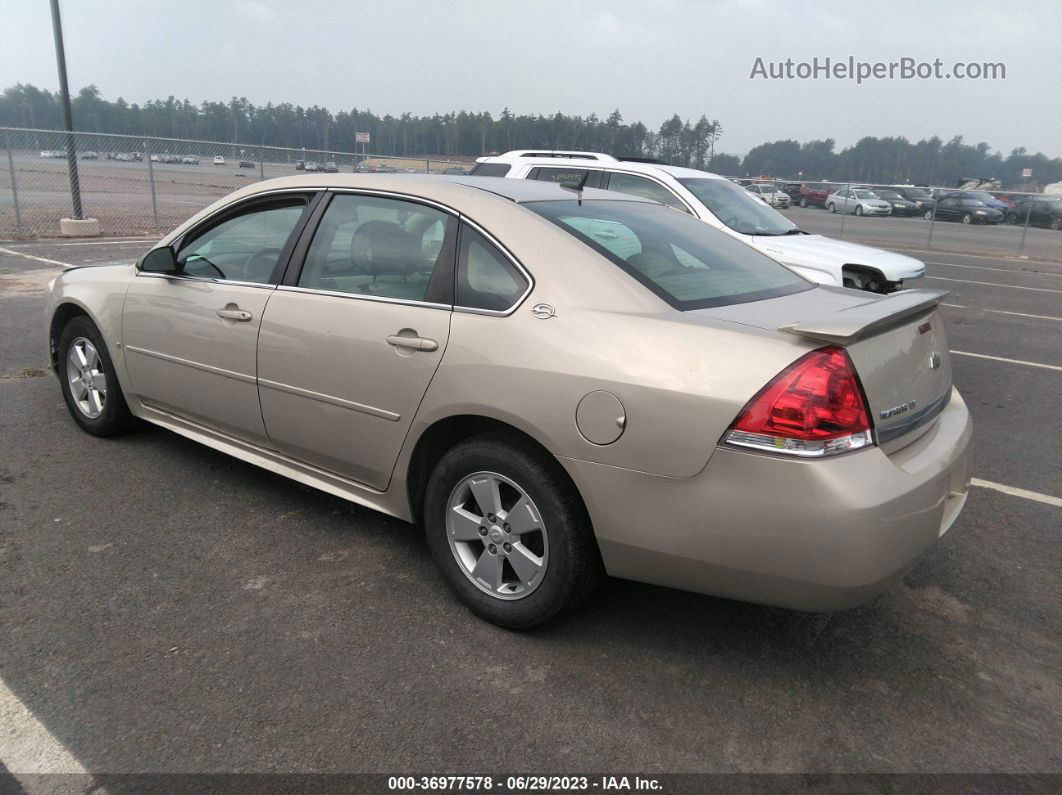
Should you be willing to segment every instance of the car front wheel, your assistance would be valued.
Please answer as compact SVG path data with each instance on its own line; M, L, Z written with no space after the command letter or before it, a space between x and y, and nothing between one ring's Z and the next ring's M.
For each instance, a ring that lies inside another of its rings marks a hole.
M934 218L934 210L926 210L923 214L924 219L931 222Z
M600 559L585 507L564 471L550 454L519 438L502 433L489 433L467 440L445 453L430 476L424 503L425 534L433 557L459 598L479 617L506 628L524 629L540 625L573 608L589 594L602 576Z
M827 206L827 208L828 212L832 213L836 213L836 208L835 204L831 202Z
M73 418L82 429L91 434L102 437L110 436L128 430L134 423L118 383L114 366L100 332L88 317L78 317L71 320L64 329L59 342L57 370L63 396Z
M857 205L853 213L857 216L862 216L863 214L863 210L862 205Z
M969 213L965 213L962 217L962 223L967 224L967 225L972 224L974 220L973 216Z

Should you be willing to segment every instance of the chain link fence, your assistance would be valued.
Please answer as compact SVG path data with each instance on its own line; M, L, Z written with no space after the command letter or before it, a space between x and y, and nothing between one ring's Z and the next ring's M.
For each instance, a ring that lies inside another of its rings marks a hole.
M162 234L212 202L251 182L306 172L466 173L473 163L433 159L169 139L78 132L73 134L84 217L98 219L102 235ZM72 197L67 158L67 132L0 127L0 240L57 236L60 218L73 217Z
M860 182L817 181L727 177L788 216L796 224L807 231L835 238L888 245L971 252L991 255L1041 257L1062 261L1062 195L1002 190L988 182L960 187L917 186Z

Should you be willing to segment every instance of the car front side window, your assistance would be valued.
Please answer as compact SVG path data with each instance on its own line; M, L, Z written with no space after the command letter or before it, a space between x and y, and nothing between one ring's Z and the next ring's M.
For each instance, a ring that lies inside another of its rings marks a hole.
M456 232L456 221L451 215L433 207L403 200L365 195L339 194L333 198L322 218L308 251L298 282L301 288L397 300L451 304L453 291L452 247L447 244Z
M282 251L296 227L307 204L305 197L295 197L254 207L214 225L182 246L177 255L178 270L186 276L265 284L270 282Z
M681 200L674 194L666 188L651 180L639 176L611 171L607 189L638 196L656 201L678 210L688 213L689 211Z

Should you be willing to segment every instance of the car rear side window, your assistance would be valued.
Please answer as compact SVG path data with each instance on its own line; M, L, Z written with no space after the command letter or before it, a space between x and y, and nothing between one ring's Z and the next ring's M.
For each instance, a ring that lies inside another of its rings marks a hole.
M506 163L477 163L468 173L471 175L489 177L506 177L511 169L511 165Z
M521 299L529 285L527 278L492 244L481 234L466 224L462 226L457 271L456 305L465 308L502 312L507 311Z
M398 300L451 304L453 291L453 246L448 244L456 233L456 219L441 210L414 202L366 195L339 194L332 199L320 222L308 251L298 282L298 287Z
M631 201L569 201L529 202L524 206L547 219L618 266L672 306L683 311L766 299L811 289L814 285L747 245L690 216L676 213L658 205Z

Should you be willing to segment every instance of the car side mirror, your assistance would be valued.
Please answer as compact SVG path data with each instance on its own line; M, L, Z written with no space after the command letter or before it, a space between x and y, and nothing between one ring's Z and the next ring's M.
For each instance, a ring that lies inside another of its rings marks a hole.
M166 246L151 251L144 257L140 264L140 270L145 272L156 273L176 273L181 270L177 262L175 253L172 247Z

